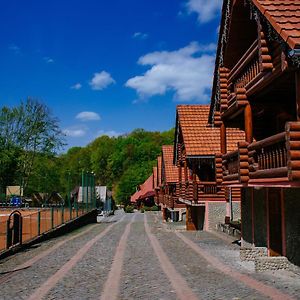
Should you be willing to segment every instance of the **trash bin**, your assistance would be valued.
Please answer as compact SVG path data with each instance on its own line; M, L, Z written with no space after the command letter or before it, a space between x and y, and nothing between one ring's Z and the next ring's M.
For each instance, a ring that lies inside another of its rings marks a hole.
M178 222L179 220L179 212L177 211L173 211L173 222Z

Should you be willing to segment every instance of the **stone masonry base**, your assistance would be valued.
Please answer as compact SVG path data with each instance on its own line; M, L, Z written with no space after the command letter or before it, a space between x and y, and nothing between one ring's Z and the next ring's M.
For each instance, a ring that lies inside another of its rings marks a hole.
M289 263L287 258L282 256L277 256L279 257L259 257L255 259L255 268L256 272L261 272L270 270L274 271L279 270L285 270L289 269Z
M267 249L264 247L253 247L249 248L241 247L240 252L240 259L243 261L254 261L258 258L263 257L267 257Z

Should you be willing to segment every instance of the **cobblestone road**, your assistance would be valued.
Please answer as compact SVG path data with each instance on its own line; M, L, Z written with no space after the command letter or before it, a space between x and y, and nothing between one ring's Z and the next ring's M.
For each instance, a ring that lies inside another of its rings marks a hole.
M279 299L300 299L300 273L298 267L291 271L255 273L253 264L239 261L239 247L217 234L206 232L187 232L180 230L180 226L162 224L160 213L142 213L126 214L119 212L116 216L110 217L106 223L88 225L64 236L47 241L28 250L0 261L0 299L122 299Z

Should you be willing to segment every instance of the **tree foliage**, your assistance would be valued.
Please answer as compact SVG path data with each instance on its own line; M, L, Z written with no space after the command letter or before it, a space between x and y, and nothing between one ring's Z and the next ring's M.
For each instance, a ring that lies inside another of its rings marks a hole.
M14 108L3 107L0 111L0 188L9 185L23 185L28 196L35 192L49 193L53 191L61 192L64 196L74 187L80 185L81 174L83 170L92 171L96 174L96 184L105 185L112 189L116 200L120 203L128 204L131 195L135 192L136 186L142 183L150 176L157 157L160 153L162 144L172 144L174 136L174 130L163 132L149 132L139 128L129 134L117 137L100 136L85 147L72 147L66 153L58 155L54 153L63 143L63 137L57 120L45 105L35 100L29 99Z
M21 184L26 190L29 179L35 167L36 159L39 154L45 154L50 155L55 153L55 150L59 149L63 144L63 136L59 127L58 120L53 117L48 107L44 104L36 100L28 98L26 101L22 101L20 105L12 108L4 107L0 110L0 176L2 185L5 186L9 184Z
M151 175L153 166L155 165L157 156L161 154L161 146L164 144L172 144L174 137L174 130L163 132L149 132L142 129L135 129L132 133L114 138L116 137L101 136L85 147L81 148L72 148L65 154L60 157L63 170L69 170L72 178L72 184L74 185L82 169L94 171L96 175L96 182L100 185L106 185L114 191L114 196L119 203L128 204L131 196L135 191L137 185L141 184ZM66 187L66 183L63 183L64 187ZM66 176L64 181L66 182Z

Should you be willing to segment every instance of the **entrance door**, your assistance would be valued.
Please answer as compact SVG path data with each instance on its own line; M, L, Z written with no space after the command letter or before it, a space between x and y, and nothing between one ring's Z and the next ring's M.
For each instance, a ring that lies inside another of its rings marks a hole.
M187 206L187 210L186 223L187 230L203 230L204 224L205 207L193 206Z
M282 194L280 188L268 188L268 213L269 227L268 225L269 231L269 250L270 256L282 256L282 231L281 200Z

